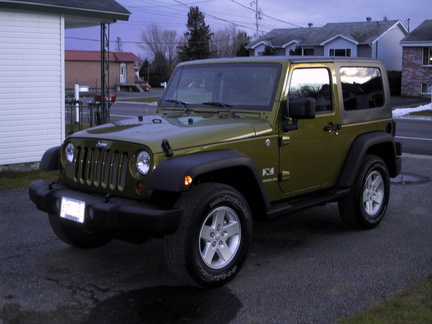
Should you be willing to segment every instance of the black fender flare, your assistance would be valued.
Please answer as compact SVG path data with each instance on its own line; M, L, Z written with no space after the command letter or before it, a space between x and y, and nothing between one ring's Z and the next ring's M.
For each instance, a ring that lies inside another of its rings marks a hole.
M193 153L171 158L160 162L153 171L146 185L147 189L174 192L182 192L188 190L189 186L185 185L184 180L185 176L190 176L193 178L206 173L212 172L234 167L245 167L249 169L253 175L264 201L268 207L269 203L268 197L261 180L257 167L251 158L243 154L233 150L215 150L211 151Z
M40 163L39 168L46 171L57 170L58 170L60 152L61 146L57 146L49 149L45 152Z
M396 176L400 171L400 159L397 155L397 148L393 136L385 132L373 132L361 135L354 140L339 177L337 184L338 187L349 187L353 184L361 164L365 155L375 147L381 147L385 146L385 151L381 150L377 150L373 153L381 157L387 165L391 177Z

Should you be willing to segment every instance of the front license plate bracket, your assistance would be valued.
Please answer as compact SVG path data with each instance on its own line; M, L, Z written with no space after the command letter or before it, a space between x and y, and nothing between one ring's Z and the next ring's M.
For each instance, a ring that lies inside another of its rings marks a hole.
M79 223L84 223L85 215L85 209L86 203L83 201L67 197L62 197L61 201L60 216L60 217Z

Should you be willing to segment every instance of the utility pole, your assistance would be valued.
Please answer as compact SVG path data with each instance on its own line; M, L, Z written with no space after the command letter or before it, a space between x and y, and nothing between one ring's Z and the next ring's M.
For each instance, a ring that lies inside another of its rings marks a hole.
M109 42L110 36L109 29L110 25L105 23L101 23L101 53L100 51L101 62L101 119L97 124L109 122L109 108L110 102L108 102L109 98L109 88L110 84L109 79Z
M256 38L260 38L259 27L261 16L262 11L261 10L259 7L258 2L258 0L252 0L250 4L251 8L254 4L255 6L255 10L256 28Z

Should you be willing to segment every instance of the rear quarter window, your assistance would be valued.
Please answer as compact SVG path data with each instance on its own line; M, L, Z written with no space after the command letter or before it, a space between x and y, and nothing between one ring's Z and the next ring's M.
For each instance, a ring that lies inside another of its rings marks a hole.
M342 91L344 109L347 111L352 111L377 108L383 107L385 104L385 98L382 74L378 67L340 67L340 76Z

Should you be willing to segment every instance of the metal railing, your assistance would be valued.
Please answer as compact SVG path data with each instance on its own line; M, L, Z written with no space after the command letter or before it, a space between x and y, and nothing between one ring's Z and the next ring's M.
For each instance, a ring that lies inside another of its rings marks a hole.
M66 100L65 110L66 116L66 133L69 134L81 130L85 128L103 124L110 122L110 109L112 105L116 100L116 94L111 94L105 98L105 105L102 104L101 95L95 95L94 100L87 103L87 107L84 108L83 102L75 99Z

